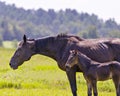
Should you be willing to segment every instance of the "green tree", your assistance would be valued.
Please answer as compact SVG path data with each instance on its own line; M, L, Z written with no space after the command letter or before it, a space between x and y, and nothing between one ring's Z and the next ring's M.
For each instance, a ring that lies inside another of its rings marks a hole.
M3 43L2 35L0 35L0 46L3 46L3 44L2 41Z
M88 29L88 37L91 38L98 38L98 34L97 30L95 26L90 26Z

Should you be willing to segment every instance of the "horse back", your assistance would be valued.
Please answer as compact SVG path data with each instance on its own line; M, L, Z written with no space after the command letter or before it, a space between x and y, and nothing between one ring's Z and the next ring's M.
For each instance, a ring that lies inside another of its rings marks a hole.
M120 39L119 38L115 38L111 40L112 41L106 42L104 43L109 47L111 47L113 51L117 54L120 54Z
M86 55L93 60L99 62L104 62L113 61L114 57L113 51L112 51L111 47L107 47L109 46L103 42L107 42L110 40L106 40L106 39L101 41L101 39L99 40L100 39L93 40L95 39L91 40L86 40L82 41L77 44L77 49L81 52Z

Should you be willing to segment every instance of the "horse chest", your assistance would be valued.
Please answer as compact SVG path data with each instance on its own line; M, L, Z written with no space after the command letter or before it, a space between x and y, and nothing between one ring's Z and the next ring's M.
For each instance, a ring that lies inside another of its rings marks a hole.
M66 64L59 62L61 63L57 62L59 64L57 64L60 69L64 71L66 70L65 65Z

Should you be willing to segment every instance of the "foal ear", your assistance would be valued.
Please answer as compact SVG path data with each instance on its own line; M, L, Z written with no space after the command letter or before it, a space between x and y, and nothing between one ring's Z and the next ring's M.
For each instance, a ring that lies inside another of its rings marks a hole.
M72 53L76 54L76 51L74 50L70 50L71 55Z
M27 39L25 34L23 37L23 40L26 44Z
M80 52L77 50L75 50L75 54L78 54Z
M70 50L70 53L72 53L72 50Z

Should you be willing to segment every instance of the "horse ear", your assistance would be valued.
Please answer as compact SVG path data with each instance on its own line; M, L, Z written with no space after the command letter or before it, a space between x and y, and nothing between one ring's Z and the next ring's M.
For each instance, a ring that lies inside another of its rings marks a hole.
M72 53L72 50L70 50L70 53Z
M75 54L78 54L80 52L77 50L75 50Z
M23 37L23 40L26 44L27 39L25 34Z
M74 53L76 51L74 50L70 50L70 53Z

